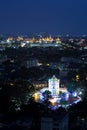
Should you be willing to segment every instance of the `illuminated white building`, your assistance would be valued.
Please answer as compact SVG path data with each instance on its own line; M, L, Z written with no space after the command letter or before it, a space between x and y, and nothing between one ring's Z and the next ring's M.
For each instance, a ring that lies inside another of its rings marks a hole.
M51 90L52 95L58 95L60 91L64 93L68 92L67 91L67 88L66 87L62 88L60 88L60 80L55 77L55 75L50 79L48 81L48 88L50 92Z
M49 78L48 85L49 91L51 91L53 95L59 94L59 88L60 80L55 77L55 74L50 80Z

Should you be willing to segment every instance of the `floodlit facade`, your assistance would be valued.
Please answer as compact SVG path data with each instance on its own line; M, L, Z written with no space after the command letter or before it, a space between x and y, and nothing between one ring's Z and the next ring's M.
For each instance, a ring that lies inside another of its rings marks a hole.
M49 91L53 92L52 93L52 95L58 95L59 93L59 88L60 80L55 77L55 75L53 75L53 76L50 80L49 78L48 85Z

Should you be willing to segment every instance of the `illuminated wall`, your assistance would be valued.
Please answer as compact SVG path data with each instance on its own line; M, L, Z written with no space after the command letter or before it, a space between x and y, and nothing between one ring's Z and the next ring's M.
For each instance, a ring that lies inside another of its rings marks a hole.
M50 79L49 79L48 83L49 91L53 92L51 93L54 94L59 94L59 81L60 83L59 79L56 78L55 75Z

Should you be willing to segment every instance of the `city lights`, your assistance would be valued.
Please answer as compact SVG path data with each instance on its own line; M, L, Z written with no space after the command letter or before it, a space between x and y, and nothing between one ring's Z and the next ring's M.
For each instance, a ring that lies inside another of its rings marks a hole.
M78 102L82 100L81 97L80 98L76 92L71 93L69 92L68 91L66 87L65 88L61 88L60 85L60 80L55 77L55 75L50 79L48 81L48 87L46 88L41 89L41 90L34 94L34 99L36 102L40 102L44 103L44 101L48 99L51 104L48 105L52 105L49 107L51 108L51 106L54 106L56 108L60 107L60 106L64 107L68 107L68 106Z

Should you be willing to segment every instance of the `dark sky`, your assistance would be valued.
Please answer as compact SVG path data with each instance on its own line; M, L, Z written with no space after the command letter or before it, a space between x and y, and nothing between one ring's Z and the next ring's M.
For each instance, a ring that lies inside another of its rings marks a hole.
M0 34L10 34L14 35L19 34L24 34L45 32L49 34L67 34L76 35L87 34L87 0L0 0Z

